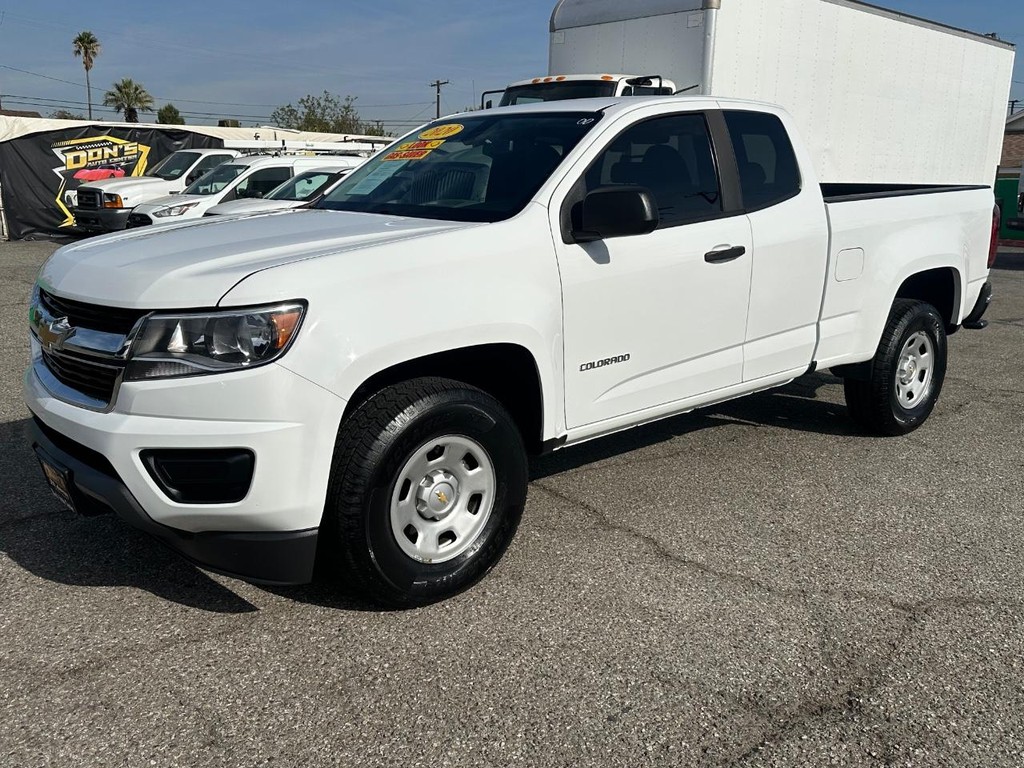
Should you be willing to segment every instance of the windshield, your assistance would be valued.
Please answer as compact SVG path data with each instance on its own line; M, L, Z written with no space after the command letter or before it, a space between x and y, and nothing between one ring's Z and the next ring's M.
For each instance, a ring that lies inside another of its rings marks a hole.
M199 157L198 153L190 152L177 152L168 156L146 171L144 175L169 180L176 179L186 172L196 161Z
M564 112L552 114L506 114L459 118L459 122L438 122L407 136L383 154L379 154L349 175L316 206L322 208L470 222L498 221L509 218L521 210L570 151L601 118L600 113Z
M522 104L583 98L606 97L614 96L616 91L616 83L612 81L596 81L578 81L543 83L531 84L506 88L499 106L508 106Z
M183 194L196 195L211 195L220 192L232 181L249 168L245 165L222 164L201 177L184 190Z
M264 199L288 201L304 201L310 199L327 185L339 179L343 172L339 171L309 171L296 176L277 187L267 194Z

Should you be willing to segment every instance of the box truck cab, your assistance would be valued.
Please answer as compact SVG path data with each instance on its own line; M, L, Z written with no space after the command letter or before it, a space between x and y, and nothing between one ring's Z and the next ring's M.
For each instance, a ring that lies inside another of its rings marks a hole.
M513 83L500 92L484 92L480 107L486 109L494 106L493 100L489 100L488 96L498 93L502 95L498 106L509 106L566 99L635 96L671 95L677 92L675 82L659 75L594 74L575 74L538 77Z

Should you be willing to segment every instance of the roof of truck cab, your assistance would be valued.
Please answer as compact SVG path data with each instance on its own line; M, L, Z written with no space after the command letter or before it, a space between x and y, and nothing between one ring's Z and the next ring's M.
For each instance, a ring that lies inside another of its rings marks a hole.
M541 76L514 82L506 86L509 88L523 86L567 82L588 82L598 80L610 82L616 82L626 77L633 78L639 76L635 74L621 74L601 72L597 73Z
M324 169L342 169L355 167L365 161L364 158L344 156L304 155L251 155L237 157L230 161L230 165L261 166L278 166L299 165L305 170L313 168Z
M510 114L592 113L597 112L613 115L650 105L672 105L689 106L695 109L712 109L716 107L753 107L761 109L781 110L778 105L750 100L709 96L681 95L670 96L612 97L560 100L493 108L485 111L452 115L440 119L432 124L471 120L475 118L483 118L495 113Z

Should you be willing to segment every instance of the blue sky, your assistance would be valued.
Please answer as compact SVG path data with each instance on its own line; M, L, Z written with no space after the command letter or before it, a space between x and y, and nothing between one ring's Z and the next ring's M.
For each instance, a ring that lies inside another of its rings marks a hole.
M0 1L0 97L6 108L34 109L45 114L61 106L84 113L85 92L83 68L71 53L71 39L82 29L94 31L104 47L92 73L94 105L113 81L130 76L143 84L160 104L172 102L193 122L211 122L199 114L240 117L244 124L264 124L275 107L324 90L356 96L360 115L400 129L433 116L433 91L428 84L436 78L452 81L443 90L443 111L452 112L476 103L483 89L501 88L506 82L545 73L547 64L547 24L554 0L520 0L508 3L479 0L449 0L427 3L404 0L254 0L233 4L180 0L174 3L98 4L52 0L48 3ZM877 0L886 7L984 33L994 32L1024 48L1024 3L1019 0ZM1024 57L1018 55L1013 96L1024 99Z

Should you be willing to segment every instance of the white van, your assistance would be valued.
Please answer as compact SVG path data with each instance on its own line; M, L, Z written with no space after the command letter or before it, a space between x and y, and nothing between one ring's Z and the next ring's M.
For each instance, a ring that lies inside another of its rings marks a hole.
M136 207L128 218L127 227L132 228L173 223L202 217L208 210L222 203L240 199L260 199L297 174L307 170L323 168L351 168L363 162L363 158L343 156L334 157L316 156L262 156L242 157L220 165L194 182L180 194L161 197Z

